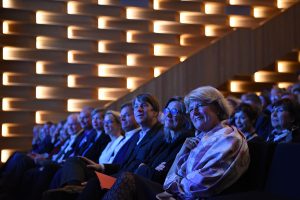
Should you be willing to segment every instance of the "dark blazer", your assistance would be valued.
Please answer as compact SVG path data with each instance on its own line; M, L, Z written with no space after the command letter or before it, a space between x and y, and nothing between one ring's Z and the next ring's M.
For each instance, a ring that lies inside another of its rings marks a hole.
M145 165L143 165L135 170L134 174L135 173L146 178L151 180L162 184L163 183L168 172L177 154L181 148L186 138L192 136L192 131L185 131L181 133L181 134L176 140L171 143L164 141L153 156L149 159L144 162ZM162 171L158 171L154 169L158 166L158 165L162 163L162 162L166 162L165 167Z
M128 151L124 159L125 160L123 164L122 165L110 164L105 164L105 173L108 174L121 173L126 171L133 172L144 160L149 159L152 155L149 153L154 152L159 148L159 147L163 141L163 132L162 128L163 126L158 121L147 133L137 146L136 142L132 144L128 149Z
M93 142L89 143L89 145L82 154L82 156L86 157L92 160L97 163L98 163L99 158L102 152L110 141L111 141L110 137L106 134L105 135L104 130L101 135L97 138Z

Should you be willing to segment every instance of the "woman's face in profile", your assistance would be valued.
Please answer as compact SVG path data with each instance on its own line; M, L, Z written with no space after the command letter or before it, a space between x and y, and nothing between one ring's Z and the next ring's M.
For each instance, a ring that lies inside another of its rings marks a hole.
M190 117L193 123L195 128L199 131L202 132L202 131L207 132L209 131L217 125L220 121L217 115L216 110L217 109L214 109L213 105L209 104L204 104L199 101L191 101L189 107L189 109Z
M179 102L175 101L173 101L168 104L168 105L164 110L164 127L165 127L172 130L177 130L181 129L182 125L182 114L180 109L180 105Z
M277 106L279 107L275 107L272 109L271 118L271 122L274 129L283 130L283 129L287 129L291 128L292 125L294 120L290 113L282 106Z

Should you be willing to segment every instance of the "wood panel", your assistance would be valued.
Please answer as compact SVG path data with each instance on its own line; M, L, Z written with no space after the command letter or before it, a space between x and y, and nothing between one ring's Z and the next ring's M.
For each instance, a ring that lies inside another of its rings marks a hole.
M79 39L84 39L99 40L103 40L122 41L126 41L126 32L121 30L117 30L101 29L102 30L96 29L80 29L74 28L72 32L72 38Z
M215 42L204 50L188 58L157 78L151 80L146 84L110 105L109 109L118 108L122 103L131 99L136 95L145 92L151 93L157 96L162 105L167 101L169 97L176 95L184 95L194 88L205 85L217 86L224 83L233 76L237 74L246 74L253 73L258 70L263 66L267 66L291 50L300 47L300 40L298 36L300 33L299 21L300 17L300 2L254 30L244 29L239 29L226 35L224 38Z
M75 78L76 86L77 87L98 87L117 88L126 88L127 83L126 78L110 77L92 77L90 76L88 77L79 76Z
M50 61L54 60L63 62L67 62L67 53L66 51L52 50L39 50L23 48L8 48L7 51L10 52L6 55L8 56L3 59L6 60L11 60L30 61Z
M132 32L130 41L132 42L145 43L154 43L173 44L179 44L180 42L179 38L180 38L179 34L174 34L160 33L142 32Z
M41 63L42 69L41 74L58 74L63 75L76 74L86 76L96 76L98 73L98 67L97 65L89 64L85 64L69 63L49 62L43 62Z
M0 71L1 73L6 72L24 73L28 73L32 74L35 73L36 67L36 62L30 61L2 61L4 60L0 61Z
M105 43L105 52L112 52L125 54L130 53L142 54L147 55L152 55L153 53L153 46L148 44L138 43L117 42L116 42L109 42Z
M67 30L67 26L53 25L34 24L30 23L12 23L10 24L9 25L9 31L11 34L15 34L25 36L23 35L36 36L63 37L65 37L66 38L68 33Z
M31 124L29 123L35 122L35 112L29 111L3 111L1 112L0 113L0 122L3 123L16 123L20 124L22 123L26 123Z
M33 99L31 98L35 97L35 87L29 86L1 86L0 92L0 96L1 98L5 97L20 98Z
M204 12L204 7L202 3L201 2L185 1L159 1L159 9L164 10L168 10L185 11L200 12Z
M76 53L78 52L74 53L74 62L77 63L81 63L100 64L116 64L125 65L126 63L126 56L122 54L112 53Z
M74 7L72 13L70 14L75 14L91 16L101 16L120 17L125 17L126 14L125 11L124 7L119 6L105 5L89 4L85 2L68 2Z
M26 1L20 0L9 0L7 5L3 5L3 7L18 9L25 10L31 10L35 11L40 10L56 12L66 12L66 3L57 1L50 1L44 0L46 1L27 0Z
M65 111L67 111L67 101L65 100L53 100L42 99L36 100L16 99L10 99L9 101L8 99L9 109L11 111L31 111L46 110L50 110L54 112Z
M36 46L36 38L32 36L26 36L8 35L0 35L0 46L9 46L13 47L30 48L35 48Z
M48 49L67 50L73 50L84 51L88 51L92 52L93 51L97 51L98 47L98 43L95 41L87 40L67 39L59 38L41 37L41 36L37 38L37 47L40 49Z
M152 30L152 22L150 22L146 20L140 20L122 19L114 19L102 17L106 20L105 24L105 28L104 26L103 28L107 29L126 30L134 30L147 32Z
M45 86L67 86L67 76L61 75L35 75L23 74L11 73L13 74L8 74L7 81L7 85L16 86L38 86L36 85Z
M128 7L127 10L127 18L130 19L135 19L140 20L138 19L151 20L172 21L177 21L179 20L179 16L178 12L174 11L166 10L153 10L135 7Z
M31 11L20 10L16 9L4 8L0 8L0 19L3 20L10 20L24 22L35 22L35 16L36 18L35 12Z
M98 97L98 92L96 88L76 88L58 87L42 87L41 89L40 87L41 93L39 99L97 99Z

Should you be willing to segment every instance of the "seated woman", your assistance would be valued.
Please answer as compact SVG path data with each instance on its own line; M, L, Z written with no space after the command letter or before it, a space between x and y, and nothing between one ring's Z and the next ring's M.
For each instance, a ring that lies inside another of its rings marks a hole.
M228 118L230 113L228 105L222 94L216 89L209 86L204 86L196 89L190 92L185 98L185 103L190 115L192 121L196 130L195 137L188 138L184 143L175 160L165 180L163 187L158 184L129 173L126 173L119 177L114 185L104 197L104 199L155 199L155 195L159 199L194 199L207 197L215 195L221 192L235 182L245 171L248 167L250 161L247 143L243 135L235 128L221 122Z
M273 106L271 116L271 120L273 128L273 130L267 139L267 142L281 143L300 142L300 132L299 128L300 124L300 113L299 104L289 99L281 99L274 103Z
M186 113L184 102L182 97L172 97L167 103L163 111L164 117L163 119L164 123L164 142L158 150L156 154L150 159L141 164L137 170L134 173L162 184L174 160L176 155L179 151L182 145L186 138L192 136L192 125L188 116Z
M256 112L255 111L250 105L243 103L240 104L240 105L236 107L234 112L232 116L233 120L232 119L233 122L232 123L236 126L238 130L242 132L246 138L247 142L251 141L252 142L256 142L263 141L263 139L259 136L257 134L254 126L257 116Z

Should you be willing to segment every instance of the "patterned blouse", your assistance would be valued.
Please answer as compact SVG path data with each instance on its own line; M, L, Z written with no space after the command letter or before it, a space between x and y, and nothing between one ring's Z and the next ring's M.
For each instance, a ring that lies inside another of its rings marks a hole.
M221 123L208 132L196 134L199 143L191 150L186 149L184 144L180 152L177 156L168 174L164 183L164 189L175 196L179 199L194 199L212 196L219 193L232 184L245 172L249 165L250 161L247 142L244 136L235 128Z

